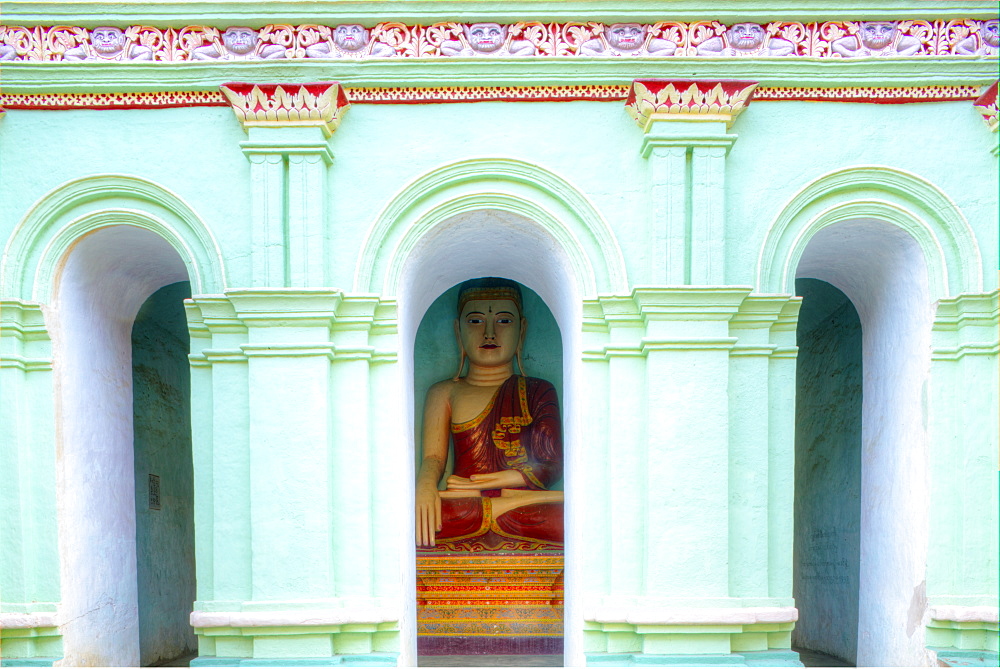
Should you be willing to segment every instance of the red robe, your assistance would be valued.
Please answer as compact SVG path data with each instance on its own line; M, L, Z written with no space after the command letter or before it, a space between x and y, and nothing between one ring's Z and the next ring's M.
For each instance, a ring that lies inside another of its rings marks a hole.
M500 387L479 416L467 422L451 425L455 454L454 474L463 477L511 469L521 472L526 484L514 489L547 490L562 477L562 437L557 395L552 384L541 379L512 375ZM560 547L563 541L563 504L559 502L532 504L513 509L497 518L493 518L490 498L500 496L501 490L485 490L480 497L442 499L442 529L436 535L438 545L458 550Z

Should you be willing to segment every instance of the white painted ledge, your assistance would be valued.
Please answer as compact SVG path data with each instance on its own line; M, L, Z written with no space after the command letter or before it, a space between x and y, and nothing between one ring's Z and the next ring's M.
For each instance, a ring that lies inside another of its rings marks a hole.
M0 614L0 629L20 629L47 628L58 627L56 612L45 612L43 613L6 613Z
M231 627L237 628L256 627L332 626L354 624L376 624L401 621L401 613L393 610L368 608L289 611L240 612L191 612L190 623L193 628L208 628Z
M587 622L608 623L624 623L634 625L723 625L769 623L790 623L798 620L798 610L794 607L701 608L644 608L637 607L586 612L584 617Z
M975 607L963 606L937 606L930 609L930 617L934 620L958 622L979 622L996 623L1000 622L1000 607L979 606Z

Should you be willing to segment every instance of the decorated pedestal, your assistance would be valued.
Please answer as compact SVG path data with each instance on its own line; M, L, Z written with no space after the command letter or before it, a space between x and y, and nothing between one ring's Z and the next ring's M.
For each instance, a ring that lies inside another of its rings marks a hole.
M476 553L452 551L417 551L417 616L418 650L421 655L542 654L562 654L563 644L563 553L559 551L537 551L527 552L485 551Z

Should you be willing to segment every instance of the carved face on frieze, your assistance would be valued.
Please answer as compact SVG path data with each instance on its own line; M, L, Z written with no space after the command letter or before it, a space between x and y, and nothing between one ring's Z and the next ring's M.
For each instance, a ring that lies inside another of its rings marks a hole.
M368 43L369 35L369 31L359 24L343 24L337 26L334 32L333 40L337 47L349 51L357 51L363 48Z
M477 23L466 27L465 31L467 39L472 49L479 52L488 53L496 51L502 46L506 36L506 29L498 24L494 23Z
M241 55L245 55L249 53L255 48L258 38L256 30L246 27L229 27L223 35L223 42L226 49L233 54Z
M760 47L764 40L764 31L763 27L755 23L738 23L729 28L727 35L730 46L735 48L744 50L753 49Z
M986 44L992 47L996 47L1000 46L1000 23L997 19L984 22L982 29L982 38Z
M636 23L616 23L605 28L605 38L609 45L617 49L625 51L636 50L642 47L645 37L645 27Z
M860 39L864 46L870 49L882 49L888 46L892 41L895 36L896 28L894 22L880 22L862 22L860 32Z
M93 48L98 54L108 57L116 55L124 49L126 41L125 35L122 30L116 27L98 27L91 31L90 38L91 44Z

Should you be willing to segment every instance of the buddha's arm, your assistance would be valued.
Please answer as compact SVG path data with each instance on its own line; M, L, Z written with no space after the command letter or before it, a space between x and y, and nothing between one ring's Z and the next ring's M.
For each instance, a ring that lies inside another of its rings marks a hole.
M428 392L425 404L423 431L423 456L415 487L415 500L416 544L422 546L435 546L435 533L441 529L441 501L437 486L444 471L448 450L449 423L451 414L449 381L434 384Z
M552 503L561 503L565 500L563 491L512 490L503 489L500 497L491 499L494 519L513 509L531 504Z
M475 474L468 478L451 475L447 481L447 491L473 491L520 487L526 485L525 479L518 470L503 470L486 474Z

